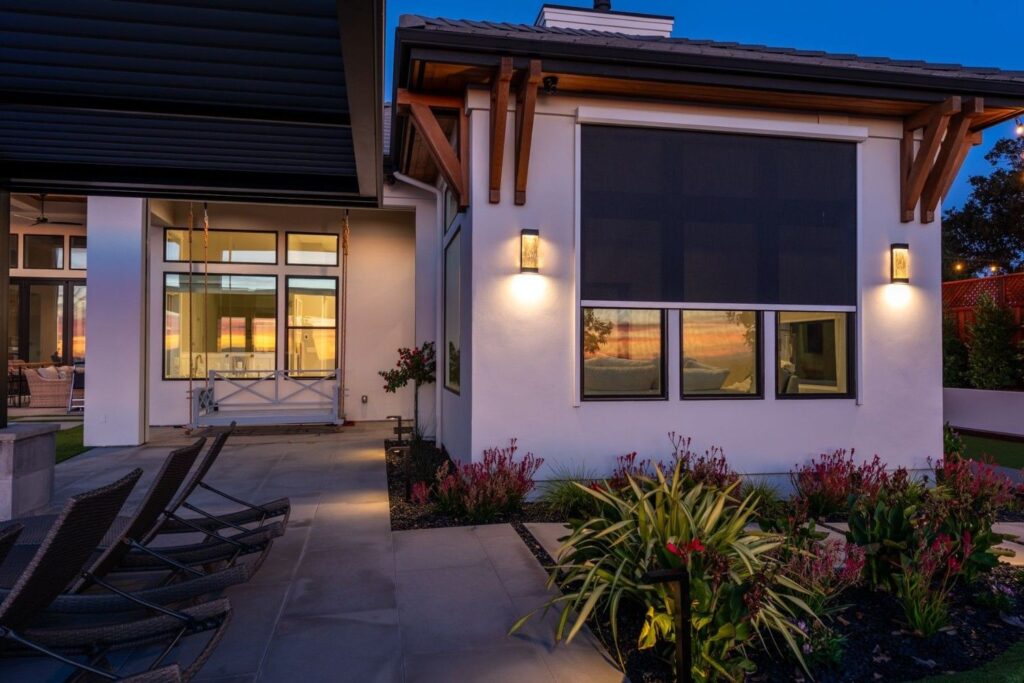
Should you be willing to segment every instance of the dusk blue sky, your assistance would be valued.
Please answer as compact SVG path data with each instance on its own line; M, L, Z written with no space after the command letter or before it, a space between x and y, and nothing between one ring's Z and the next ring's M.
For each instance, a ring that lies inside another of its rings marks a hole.
M775 2L749 0L711 1L673 0L613 0L613 9L671 15L676 17L674 36L912 59L1017 70L1024 70L1024 4L1016 0L862 0L858 2L838 2L834 0L795 0ZM472 2L468 0L388 0L387 5L387 95L390 99L394 31L400 15L408 13L442 17L532 23L543 3L536 0L510 0L502 2ZM1012 123L986 130L984 144L972 150L948 197L947 206L961 203L969 193L968 176L987 172L989 167L983 156L997 138L1013 135ZM557 4L592 7L592 1L558 0Z

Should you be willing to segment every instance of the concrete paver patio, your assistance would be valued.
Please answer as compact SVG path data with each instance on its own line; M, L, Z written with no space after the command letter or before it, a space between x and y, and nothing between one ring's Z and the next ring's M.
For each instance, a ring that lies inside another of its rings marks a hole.
M609 663L589 633L568 645L553 645L552 614L544 621L537 619L512 638L505 633L516 619L544 602L546 575L512 527L503 525L391 533L382 443L388 427L363 423L338 434L232 437L210 475L211 483L237 496L258 501L290 495L293 510L286 534L277 540L263 568L246 584L228 590L235 614L226 636L195 680L211 682L297 681L419 682L436 681L623 681L623 676ZM139 465L147 473L127 504L136 505L169 450L190 441L180 430L161 430L145 448L97 449L58 466L54 508L71 495L99 486ZM0 680L59 681L67 674L41 660L0 661ZM233 509L201 491L193 501L214 511Z

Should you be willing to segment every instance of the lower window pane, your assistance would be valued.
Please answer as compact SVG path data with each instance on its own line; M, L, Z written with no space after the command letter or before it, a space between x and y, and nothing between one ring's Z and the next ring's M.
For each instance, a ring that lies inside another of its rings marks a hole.
M661 310L584 308L582 314L583 367L582 380L583 398L664 397L663 363L664 315Z
M289 352L288 366L289 370L310 372L331 371L336 368L336 331L332 329L290 329L288 346Z
M850 315L846 313L790 311L778 313L777 351L778 355L777 380L777 391L779 396L794 395L850 395L852 369L849 365L849 350Z
M760 394L758 365L759 351L759 313L752 311L687 310L682 312L681 334L682 340L681 378L683 395L687 397L700 396L755 396Z

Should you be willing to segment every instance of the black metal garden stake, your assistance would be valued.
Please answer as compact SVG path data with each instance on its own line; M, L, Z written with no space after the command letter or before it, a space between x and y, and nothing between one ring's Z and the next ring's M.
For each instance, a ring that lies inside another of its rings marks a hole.
M692 602L690 590L689 572L684 566L676 569L652 570L645 575L644 580L655 584L664 583L671 583L675 600L675 629L676 635L675 642L676 678L677 683L693 683L692 669L691 606Z

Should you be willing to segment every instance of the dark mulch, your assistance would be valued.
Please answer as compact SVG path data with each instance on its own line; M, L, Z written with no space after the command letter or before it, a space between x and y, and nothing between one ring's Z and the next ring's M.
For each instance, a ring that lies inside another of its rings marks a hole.
M449 458L430 443L425 443L421 446L408 449L389 449L386 454L391 522L391 529L395 531L471 525L472 521L437 513L431 508L415 505L406 500L406 481L433 481L437 468ZM514 515L497 517L488 521L488 524L565 521L554 517L546 506L539 503L526 503L522 512ZM406 463L411 449L413 461Z
M840 664L831 669L813 671L814 679L820 683L848 683L866 681L909 681L941 674L974 669L991 660L1024 637L1024 629L1005 623L997 611L977 604L967 588L954 592L950 628L925 639L905 630L902 612L893 595L854 588L841 597L842 602L851 606L837 617L833 625L846 639L845 654ZM758 670L749 680L754 682L801 681L807 679L793 662L760 653L754 657ZM1002 566L994 571L1018 588L1018 611L1024 609L1024 582L1018 569Z

